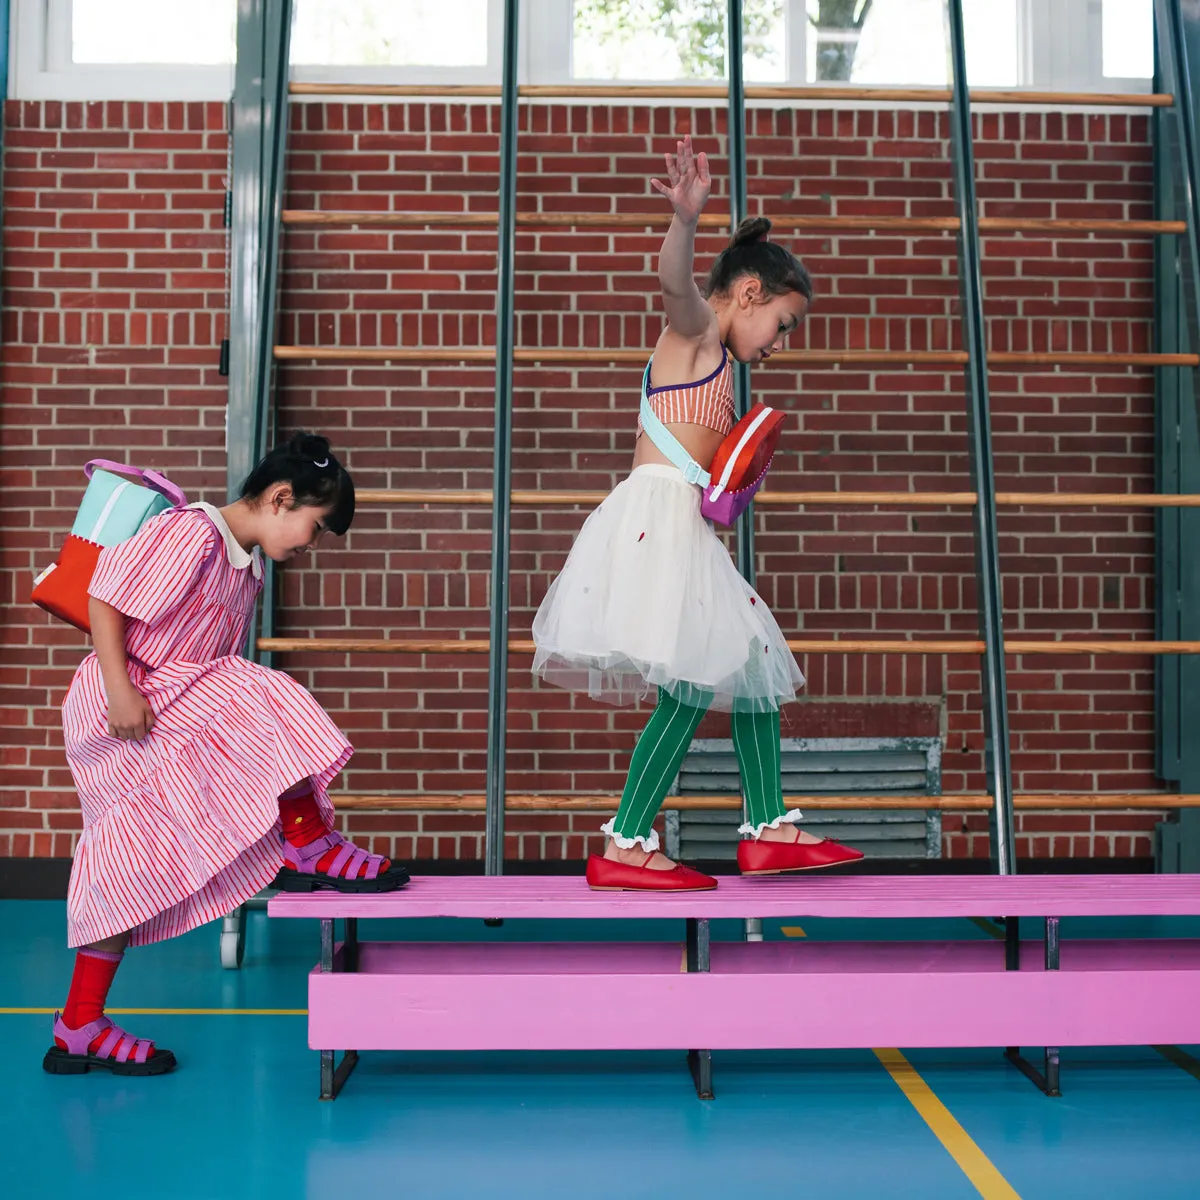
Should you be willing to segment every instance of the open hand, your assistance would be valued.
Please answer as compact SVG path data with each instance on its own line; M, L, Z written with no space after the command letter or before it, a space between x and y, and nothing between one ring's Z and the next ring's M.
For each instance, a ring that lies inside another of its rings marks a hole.
M706 153L693 154L690 134L677 144L677 153L665 155L669 186L656 179L651 180L652 187L670 200L677 216L686 221L695 222L704 208L711 189L711 180Z
M123 740L143 740L154 725L154 715L150 705L143 695L131 685L127 691L123 690L115 695L109 697L108 716L109 733L114 737Z

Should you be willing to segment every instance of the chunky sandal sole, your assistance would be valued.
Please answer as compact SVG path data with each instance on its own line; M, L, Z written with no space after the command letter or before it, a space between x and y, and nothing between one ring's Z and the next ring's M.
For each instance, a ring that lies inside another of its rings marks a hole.
M277 877L275 884L282 891L294 893L309 893L325 890L332 890L346 894L385 893L401 889L410 882L409 872L403 868L392 867L374 879L357 878L349 879L321 874L301 873L289 868L284 868Z
M106 1058L91 1054L73 1054L54 1045L46 1053L43 1060L43 1069L48 1073L59 1075L81 1075L94 1068L105 1069L114 1075L139 1077L161 1075L173 1071L178 1064L172 1051L155 1049L155 1053L143 1063L131 1061L121 1062L111 1057Z

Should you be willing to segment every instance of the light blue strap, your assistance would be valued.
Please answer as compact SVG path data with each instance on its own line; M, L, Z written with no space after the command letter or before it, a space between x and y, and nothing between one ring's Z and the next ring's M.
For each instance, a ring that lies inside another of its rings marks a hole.
M652 359L644 371L640 410L643 430L660 452L680 471L687 482L705 487L711 482L711 476L687 451L654 412L649 401L648 392Z

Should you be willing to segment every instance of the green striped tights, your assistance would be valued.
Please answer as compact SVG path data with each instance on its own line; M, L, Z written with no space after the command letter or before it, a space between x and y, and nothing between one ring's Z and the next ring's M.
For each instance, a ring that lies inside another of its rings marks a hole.
M703 694L694 697L700 704L685 704L660 687L657 705L634 749L618 812L603 830L615 838L618 846L629 847L636 843L650 850L657 846L657 838L652 833L653 824L711 699ZM780 718L778 709L762 712L731 712L733 744L738 761L747 819L739 832L760 834L764 826L778 827L780 821L797 819L783 805L780 751Z

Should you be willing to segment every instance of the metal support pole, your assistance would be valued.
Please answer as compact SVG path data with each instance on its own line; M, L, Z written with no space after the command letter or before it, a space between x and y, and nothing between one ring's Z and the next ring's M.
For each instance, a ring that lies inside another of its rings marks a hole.
M1045 971L1060 970L1060 935L1059 931L1060 919L1055 917L1045 919Z
M1155 0L1158 82L1174 96L1175 135L1172 155L1174 204L1178 216L1187 222L1187 231L1177 245L1181 258L1184 305L1191 345L1200 344L1200 137L1197 132L1197 94L1191 71L1193 65L1200 67L1200 17L1191 5L1186 15L1179 0ZM1196 371L1191 370L1193 397L1200 402Z
M1060 954L1059 917L1047 917L1045 923L1045 968L1047 972L1060 970ZM1045 1091L1048 1096L1056 1097L1061 1095L1059 1048L1047 1046L1044 1050L1044 1071Z
M686 922L686 963L688 972L706 972L710 970L711 956L710 925L708 919L688 918Z
M293 0L238 0L237 54L231 128L233 170L231 216L229 395L226 424L227 499L235 499L246 476L265 452L273 430L272 390L278 269L288 115L288 87ZM246 654L271 666L271 656L256 654L257 637L275 635L276 581L274 563L266 562L260 621L251 622Z
M0 104L7 100L10 28L11 24L10 0L0 0ZM3 175L4 121L0 119L0 179ZM0 207L0 225L2 225L2 207Z
M357 1064L359 1056L357 1050L346 1050L340 1063L336 1063L336 1049L323 1049L319 1051L320 1069L319 1099L324 1100L334 1100ZM334 919L323 917L320 921L320 951L319 968L322 973L330 973L338 970L339 964L336 952ZM357 918L346 918L345 923L345 941L342 948L341 963L343 969L353 971L357 969Z
M686 918L686 965L688 973L709 972L711 967L710 925L708 919ZM698 1097L702 1099L713 1099L712 1068L711 1050L705 1049L688 1051L688 1063Z
M1191 67L1200 67L1200 14L1174 0L1155 0L1155 89L1175 96L1171 109L1155 109L1152 119L1155 160L1155 218L1186 220L1187 230L1181 237L1157 239L1155 251L1155 351L1186 351L1200 343L1197 331L1200 318L1200 146L1197 135L1197 95ZM1193 553L1200 517L1186 510L1162 510L1156 514L1156 636L1165 641L1195 637L1200 624L1200 562ZM1156 369L1156 491L1185 494L1200 486L1200 375L1192 368ZM1191 733L1191 718L1200 697L1200 664L1185 657L1156 657L1156 767L1161 778L1179 788L1200 786L1200 745ZM1200 813L1185 811L1158 826L1158 870L1184 873L1200 871Z
M231 129L233 168L229 407L227 421L228 495L231 500L263 451L268 431L282 188L287 126L287 106L292 0L238 0L237 55Z
M1020 924L1018 916L1002 918L1004 929L1005 953L1005 971L1018 971L1020 967ZM1005 1052L1010 1061L1016 1062L1020 1057L1019 1047L1007 1047Z
M743 32L743 0L727 0L726 51L728 82L728 152L731 222L734 230L747 215L748 205ZM737 564L739 571L751 586L755 585L756 567L754 524L755 507L753 501L737 521ZM735 409L739 418L749 412L751 392L750 365L736 362L734 370ZM762 924L760 918L747 918L743 926L746 942L762 941ZM748 818L743 802L743 823Z
M1015 971L1020 969L1020 922L1018 917L1008 917L1004 919L1005 939L1005 964L1006 970Z
M334 959L335 937L334 922L332 918L321 918L320 923L320 954L319 965L322 973L331 973L334 968Z
M974 511L976 568L980 632L985 648L981 661L986 773L995 804L990 813L992 861L1000 875L1016 872L1004 641L986 355L987 342L982 309L982 290L974 176L972 129L966 66L962 0L949 0L949 27L953 80L951 116L956 202L960 224L958 244L964 344L968 357L966 372L969 435L973 485L978 497Z
M514 262L518 104L519 0L505 0L505 15L501 120L496 327L496 355L492 551L486 788L485 870L488 875L503 873L504 828L509 596L510 504L514 318Z
M1053 1098L1061 1096L1060 1077L1060 1058L1059 1049L1055 1047L1043 1047L1043 1068L1039 1071L1020 1053L1020 1047L1009 1046L1005 1051L1005 1057L1046 1095ZM1044 966L1046 971L1058 971L1060 967L1060 954L1059 917L1049 918L1045 920ZM1006 970L1019 970L1019 924L1017 918L1006 918Z
M726 47L728 82L728 145L730 208L732 225L735 229L748 214L747 183L743 27L743 0L727 0ZM754 537L754 506L752 502L737 522L737 566L742 575L753 587L756 573ZM734 371L736 413L740 419L749 409L751 393L750 364L736 363Z

